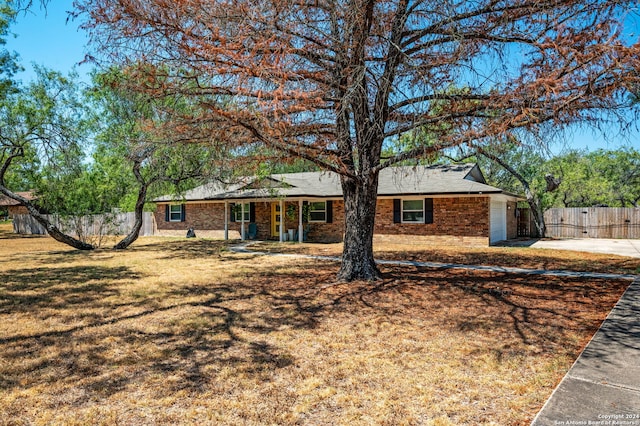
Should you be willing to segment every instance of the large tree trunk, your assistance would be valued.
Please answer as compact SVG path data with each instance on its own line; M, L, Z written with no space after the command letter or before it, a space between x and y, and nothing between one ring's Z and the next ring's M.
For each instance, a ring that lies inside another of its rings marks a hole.
M96 248L93 245L79 240L62 232L43 215L38 210L29 200L16 194L1 186L0 187L0 192L12 199L13 199L23 204L27 209L30 215L43 226L51 237L60 242L81 250L92 250Z
M546 234L546 226L544 218L544 213L539 203L535 197L530 198L528 193L527 196L527 201L530 207L534 219L534 223L536 227L537 237L544 238Z
M378 174L376 173L360 180L342 176L342 186L345 205L345 226L344 247L341 267L338 273L339 281L367 280L371 281L381 279L381 274L375 262L373 252L373 237L377 199Z
M143 222L144 204L146 196L146 186L144 190L140 189L134 212L135 216L134 224L129 234L120 241L114 246L114 249L118 250L127 248L134 242L138 239L141 228L142 228Z
M139 187L138 194L134 211L135 217L134 225L129 234L114 246L115 250L125 249L137 240L138 236L143 224L143 218L144 206L146 199L148 187L152 182L146 182L142 175L140 170L141 166L141 161L134 161L133 172L140 186Z

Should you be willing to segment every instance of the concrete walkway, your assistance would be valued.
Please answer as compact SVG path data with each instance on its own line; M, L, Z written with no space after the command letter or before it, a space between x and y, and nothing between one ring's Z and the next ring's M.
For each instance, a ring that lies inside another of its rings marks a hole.
M640 425L640 278L634 281L616 305L582 353L532 423L533 426L552 425Z
M378 264L423 267L442 269L467 269L526 275L541 275L606 279L627 279L633 281L574 364L533 421L532 426L563 425L629 425L640 426L640 277L633 275L610 274L554 270L539 270L519 268L407 261L379 260ZM230 248L234 252L333 261L341 259L333 256L317 256L294 254L278 254L252 251L247 247L252 243L246 243Z

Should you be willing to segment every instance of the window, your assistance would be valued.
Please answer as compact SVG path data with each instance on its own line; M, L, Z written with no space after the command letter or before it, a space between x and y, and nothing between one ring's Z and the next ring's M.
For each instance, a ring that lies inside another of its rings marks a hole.
M184 207L183 205L170 205L169 208L169 221L172 222L179 222L183 221L183 217Z
M310 202L309 205L309 222L327 222L327 202Z
M406 200L396 199L393 200L393 223L413 223L430 224L434 223L434 215L433 198L427 198L423 199L404 199Z
M402 200L402 223L425 223L424 218L424 200L419 199L417 200Z
M250 222L250 203L245 203L243 204L236 204L234 208L235 210L235 221L237 222L241 222L242 220L242 216L243 210L242 210L244 207L244 222Z

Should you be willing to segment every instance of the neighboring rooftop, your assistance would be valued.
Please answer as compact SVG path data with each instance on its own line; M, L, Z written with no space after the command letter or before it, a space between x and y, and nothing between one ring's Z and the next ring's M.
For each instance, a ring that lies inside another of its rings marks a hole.
M180 199L185 201L251 199L285 197L309 197L328 198L343 197L339 174L323 171L271 175L265 178L249 177L241 177L237 182L230 184L215 182L203 185L186 192ZM474 164L462 164L445 166L414 166L392 167L384 169L380 172L378 191L378 196L423 195L460 194L499 194L514 195L487 184L478 166ZM157 202L175 201L177 197L167 195L153 200Z
M12 206L16 206L21 205L21 203L17 201L2 194L0 194L0 207ZM35 199L33 192L29 191L27 192L16 192L16 194L21 196L29 200L31 200Z

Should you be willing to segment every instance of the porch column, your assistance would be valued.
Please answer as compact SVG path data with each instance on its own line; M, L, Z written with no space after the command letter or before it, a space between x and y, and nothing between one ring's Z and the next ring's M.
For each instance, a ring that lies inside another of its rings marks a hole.
M245 241L245 221L244 217L245 209L245 203L243 202L241 202L241 240Z
M301 243L304 241L303 236L303 201L299 199L298 205L299 211L298 232L298 242Z
M225 201L224 204L224 240L228 240L228 235L229 227L228 223L229 219L228 205L228 201Z
M283 232L285 224L284 206L284 202L281 198L279 202L280 210L280 217L279 238L279 242L283 243L284 239L284 234Z

